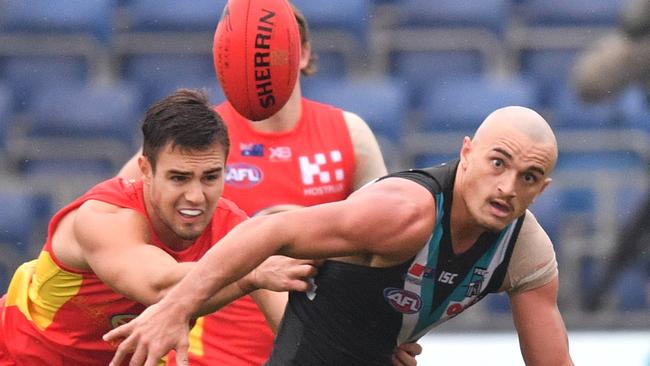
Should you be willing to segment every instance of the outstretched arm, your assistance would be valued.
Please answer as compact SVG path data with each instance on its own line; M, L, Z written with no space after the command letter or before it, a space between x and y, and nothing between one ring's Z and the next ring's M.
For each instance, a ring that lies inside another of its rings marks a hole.
M538 288L511 295L510 299L512 307L513 319L518 335L521 349L526 365L531 366L568 366L573 364L570 356L566 329L557 305L558 277L556 276L552 281Z
M130 350L136 349L131 364L138 365L147 360L146 365L151 365L171 348L176 348L179 362L183 362L187 349L187 324L192 315L209 296L242 276L270 255L279 254L300 258L325 258L355 255L374 256L400 263L409 258L417 252L430 234L435 217L433 197L427 190L418 184L404 179L389 178L355 193L345 201L330 203L253 219L239 225L207 253L185 279L177 286L159 303L151 307L135 320L107 334L107 339L113 340L129 336L118 348L114 362L120 362Z

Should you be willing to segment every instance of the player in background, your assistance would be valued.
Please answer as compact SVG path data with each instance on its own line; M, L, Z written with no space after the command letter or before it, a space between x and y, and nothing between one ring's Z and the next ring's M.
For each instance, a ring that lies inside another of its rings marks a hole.
M375 137L366 123L356 114L304 98L298 80L289 100L281 110L266 120L253 122L244 118L226 101L215 108L228 126L231 145L225 176L224 196L232 200L250 216L264 215L294 208L341 200L371 180L386 174L386 167ZM249 296L245 297L210 315L199 319L190 335L190 360L193 365L257 366L268 360L273 344L274 332L266 323L279 324L286 301L273 293L267 301L281 301L271 319L266 319ZM300 34L302 47L299 67L303 76L313 75L316 71L315 55L311 51L309 26L302 13L293 7ZM395 365L415 364L414 356L422 351L418 344L407 344L395 351ZM124 178L134 178L141 174L136 164L138 153L118 174Z

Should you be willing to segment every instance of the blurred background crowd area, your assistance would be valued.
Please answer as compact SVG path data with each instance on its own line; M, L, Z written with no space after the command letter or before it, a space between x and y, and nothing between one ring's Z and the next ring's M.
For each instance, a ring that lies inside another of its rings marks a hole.
M644 87L636 83L596 103L579 99L570 78L578 55L594 41L618 28L624 0L293 0L304 13L311 27L313 48L319 56L319 73L302 81L305 96L347 109L363 116L378 137L390 170L431 165L457 156L464 135L470 134L491 110L507 105L529 106L544 115L557 133L560 156L553 183L531 207L553 240L558 258L561 282L559 304L570 329L650 328L649 282L647 244L630 251L609 270L620 249L619 237L644 209L648 185L648 153L650 145L650 111ZM214 30L226 0L0 0L0 287L4 290L17 264L36 255L45 239L46 226L51 214L92 185L115 174L140 145L139 123L145 107L178 87L208 88L215 103L224 99L214 74L211 49ZM507 297L494 295L449 326L454 328L495 329L510 327Z

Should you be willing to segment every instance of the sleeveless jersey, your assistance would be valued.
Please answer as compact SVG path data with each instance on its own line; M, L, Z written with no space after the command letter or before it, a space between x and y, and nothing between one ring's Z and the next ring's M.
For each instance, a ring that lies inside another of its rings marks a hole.
M0 346L0 358L12 359L16 364L30 366L107 365L115 352L116 344L109 344L101 339L102 335L115 327L132 319L142 312L145 307L113 291L93 273L69 268L58 260L52 249L52 236L62 218L88 200L96 200L137 211L149 220L144 204L142 181L126 181L116 177L96 185L82 196L55 214L49 224L47 240L38 258L19 267L13 277L1 311L0 331L5 344ZM197 261L216 242L236 225L246 219L246 215L228 200L220 199L211 223L193 245L182 251L173 251L165 246L152 230L150 234L152 244L166 251L178 261Z
M435 326L455 316L491 292L497 292L503 282L524 216L519 218L499 232L483 234L468 251L457 255L453 253L450 235L450 215L453 181L458 162L422 170L395 173L385 177L399 177L412 180L426 187L434 197L436 204L436 222L430 238L412 259L393 267L375 268L328 260L319 271L315 281L317 287L313 294L292 292L276 341L268 366L303 365L391 365L391 357L397 344L417 340Z
M303 98L301 116L295 128L288 132L272 133L255 131L243 117L226 101L215 109L227 124L231 141L231 146L228 158L224 196L232 200L250 216L273 206L287 204L307 206L345 199L352 191L355 166L354 151L347 125L340 109L308 100ZM199 320L190 335L190 365L242 365L259 366L267 360L271 352L274 336L263 315L249 295Z

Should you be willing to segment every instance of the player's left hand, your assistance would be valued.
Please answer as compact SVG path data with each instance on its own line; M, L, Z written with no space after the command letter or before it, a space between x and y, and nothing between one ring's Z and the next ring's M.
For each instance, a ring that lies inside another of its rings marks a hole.
M270 257L261 264L248 275L245 277L256 289L265 289L278 292L289 291L298 291L305 292L310 290L311 285L308 279L314 277L317 273L317 267L323 262L315 260L303 260L277 255Z
M422 347L417 343L406 343L398 346L395 350L393 355L392 360L394 366L417 366L417 361L414 357L422 353Z
M159 303L148 307L143 313L128 323L114 329L103 336L104 340L110 342L125 338L119 345L109 366L119 366L133 352L129 366L157 366L160 359L172 349L176 349L176 361L179 366L188 366L188 354L189 320L178 314L177 310Z

